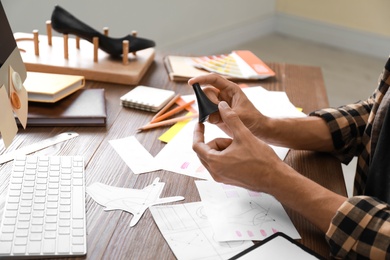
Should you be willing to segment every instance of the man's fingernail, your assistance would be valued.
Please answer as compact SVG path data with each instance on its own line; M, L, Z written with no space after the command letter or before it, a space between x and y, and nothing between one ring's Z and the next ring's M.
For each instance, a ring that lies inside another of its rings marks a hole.
M222 101L220 103L221 108L225 108L223 109L228 108L229 108L229 105L226 103L228 102Z

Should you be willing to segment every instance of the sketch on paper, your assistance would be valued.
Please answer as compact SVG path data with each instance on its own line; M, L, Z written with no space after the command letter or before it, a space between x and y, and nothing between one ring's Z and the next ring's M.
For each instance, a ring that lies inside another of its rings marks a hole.
M150 210L155 221L168 244L175 255L179 259L197 260L206 259L227 259L253 245L253 243L249 241L218 242L215 238L213 230L204 211L202 202L193 202L184 204L156 206L151 207Z
M197 181L195 182L205 207L206 213L215 233L216 239L220 241L249 240L262 240L277 232L282 232L295 239L301 238L284 209L282 205L271 195L264 193L250 191L246 189L230 185L219 183L212 181Z

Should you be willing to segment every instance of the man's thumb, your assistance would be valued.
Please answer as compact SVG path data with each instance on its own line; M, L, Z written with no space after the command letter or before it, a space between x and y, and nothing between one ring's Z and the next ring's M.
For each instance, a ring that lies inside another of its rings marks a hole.
M234 137L237 137L239 133L246 130L245 126L242 122L239 117L230 107L225 101L221 101L218 106L219 106L219 111L222 119L227 126L228 126Z

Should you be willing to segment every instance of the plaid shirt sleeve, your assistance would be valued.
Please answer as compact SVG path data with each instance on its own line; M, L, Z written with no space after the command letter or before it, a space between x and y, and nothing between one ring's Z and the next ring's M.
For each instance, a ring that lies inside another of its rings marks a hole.
M371 197L363 196L356 196L349 199L341 206L333 219L329 229L326 234L326 238L330 246L332 256L338 259L390 259L390 209L388 205Z
M371 109L374 103L375 97L375 92L374 95L367 100L344 106L337 108L329 108L323 109L310 113L310 116L315 116L320 117L326 121L332 136L333 143L335 150L331 153L342 162L348 164L353 158L355 156L361 153L363 147L362 142L362 138L367 124Z

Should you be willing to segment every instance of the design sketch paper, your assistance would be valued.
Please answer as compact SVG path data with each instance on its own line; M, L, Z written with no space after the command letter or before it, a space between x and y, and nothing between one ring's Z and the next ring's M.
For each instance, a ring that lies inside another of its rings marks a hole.
M151 207L150 210L155 221L165 239L178 260L222 259L227 259L250 247L254 243L250 241L219 242L215 240L212 228L204 212L202 202L193 202L184 204L155 206Z
M262 240L277 232L281 232L295 239L299 239L300 236L281 204L272 196L265 193L255 192L243 188L210 181L195 181L197 187L207 215L215 233L215 237L219 241L250 240Z
M154 164L154 158L138 141L135 136L130 136L122 139L110 140L109 142L122 159L130 168L134 174L137 174L154 171L161 169L159 166Z
M157 163L160 167L162 169L202 179L212 180L211 176L204 166L200 162L196 154L192 149L193 132L194 126L198 121L194 119L183 127L181 131L174 136L160 152L156 157ZM305 115L297 110L293 104L289 100L285 92L272 91L268 91L261 87L249 87L243 89L244 92L248 97L257 109L265 115L272 117L304 117ZM216 126L205 122L205 143L217 137L227 137L225 133ZM281 160L284 160L289 150L288 148L270 145Z
M164 187L165 183L159 182L159 178L156 178L152 184L142 189L135 189L114 187L100 183L94 183L86 189L87 193L99 204L105 207L104 211L117 210L124 210L134 215L130 223L131 227L137 224L139 220L148 207L154 205L184 200L184 197L180 196L161 198L159 197Z

